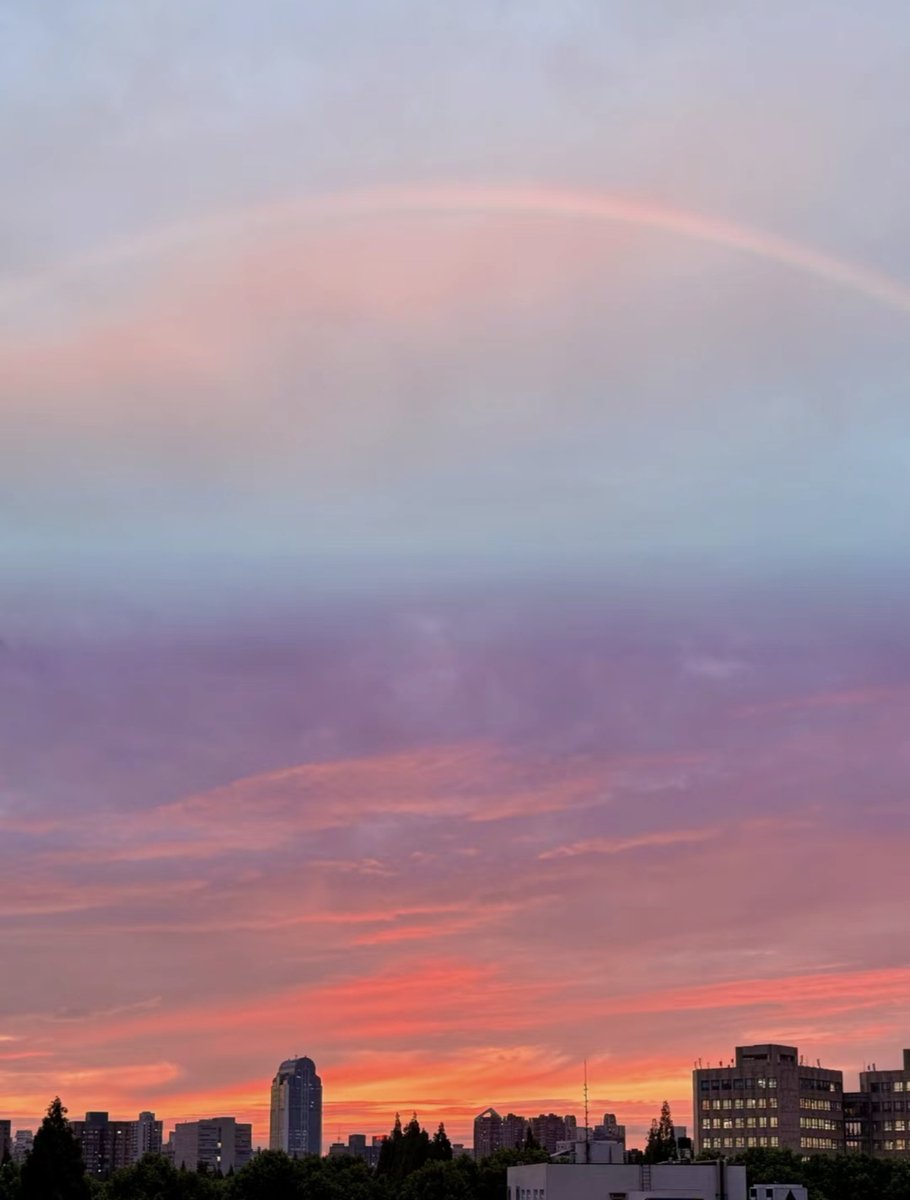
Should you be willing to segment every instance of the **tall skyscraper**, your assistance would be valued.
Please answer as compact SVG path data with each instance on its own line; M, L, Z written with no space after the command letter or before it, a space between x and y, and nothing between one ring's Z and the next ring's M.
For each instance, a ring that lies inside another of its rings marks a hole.
M270 1149L284 1151L292 1157L300 1157L310 1154L320 1155L322 1151L322 1085L313 1061L308 1056L286 1060L280 1064L271 1088Z

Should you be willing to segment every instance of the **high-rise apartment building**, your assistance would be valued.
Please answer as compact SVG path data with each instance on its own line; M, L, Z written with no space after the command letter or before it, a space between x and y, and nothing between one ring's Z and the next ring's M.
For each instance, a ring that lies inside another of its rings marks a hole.
M7 1160L12 1155L12 1135L11 1120L4 1119L0 1121L0 1163Z
M155 1119L154 1113L142 1112L137 1121L111 1121L107 1112L86 1112L85 1119L70 1122L70 1129L79 1144L87 1173L102 1179L114 1171L135 1164L145 1153L160 1153L162 1149L162 1122Z
M736 1047L734 1063L693 1070L693 1098L696 1153L703 1151L731 1153L754 1147L785 1148L802 1154L837 1153L844 1150L843 1073L805 1064L795 1047L773 1044Z
M522 1146L526 1138L528 1127L528 1122L526 1118L510 1112L502 1118L501 1133L501 1144L504 1149L516 1149Z
M552 1154L556 1152L557 1143L569 1140L572 1135L567 1128L566 1117L553 1113L545 1114L541 1113L536 1117L532 1117L529 1122L532 1135L535 1139L548 1153Z
M859 1074L859 1091L844 1095L845 1136L847 1152L860 1152L888 1158L910 1158L910 1049L903 1049L903 1067L879 1070L874 1066Z
M282 1061L272 1084L270 1122L270 1149L283 1151L293 1157L300 1157L310 1154L322 1154L322 1084L313 1061L306 1056Z
M502 1148L502 1117L496 1110L490 1107L474 1118L473 1133L473 1140L474 1158L478 1161L483 1158Z
M571 1117L560 1117L550 1114L529 1119L511 1112L502 1117L492 1106L477 1116L474 1121L474 1159L479 1160L500 1149L513 1149L521 1147L525 1140L529 1129L541 1145L553 1152L557 1142L566 1136L569 1129L574 1132L575 1120Z
M252 1126L247 1123L239 1123L232 1117L213 1117L192 1122L178 1123L175 1127L171 1140L171 1150L174 1166L194 1171L203 1166L213 1172L225 1175L244 1166L252 1157Z
M137 1121L130 1124L134 1127L134 1162L138 1162L145 1154L161 1154L163 1144L163 1121L155 1119L155 1114L150 1111L141 1111Z
M12 1158L14 1162L21 1165L30 1153L33 1147L34 1135L33 1130L17 1130L14 1135L12 1149Z

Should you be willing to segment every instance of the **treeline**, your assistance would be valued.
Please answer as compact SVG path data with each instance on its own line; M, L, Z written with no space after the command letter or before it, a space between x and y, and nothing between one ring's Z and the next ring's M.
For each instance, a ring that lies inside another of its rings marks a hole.
M910 1160L882 1159L860 1154L803 1157L789 1150L753 1149L731 1158L730 1162L746 1165L748 1186L781 1182L801 1184L807 1188L810 1200L910 1200ZM706 1159L715 1156L701 1155Z
M242 1168L224 1177L202 1170L177 1169L163 1156L147 1155L137 1165L117 1172L105 1181L86 1176L78 1145L69 1128L61 1104L55 1099L36 1136L33 1149L21 1168L9 1160L0 1167L0 1200L504 1200L507 1167L523 1162L548 1161L547 1153L532 1144L520 1150L499 1151L478 1163L466 1156L453 1158L452 1147L441 1124L432 1138L415 1117L403 1129L399 1119L384 1142L375 1171L361 1159L350 1156L321 1158L316 1155L294 1160L282 1152L262 1151Z
M0 1164L0 1200L504 1200L507 1168L520 1163L549 1161L546 1152L529 1141L521 1150L501 1150L477 1163L465 1155L455 1158L442 1124L431 1137L414 1116L404 1129L398 1119L382 1148L375 1171L357 1157L293 1159L280 1152L263 1151L241 1169L224 1177L202 1170L175 1169L163 1156L149 1155L136 1165L100 1181L86 1175L78 1145L70 1130L59 1100L54 1100L35 1138L33 1150L21 1167L9 1160ZM748 1186L782 1182L804 1184L811 1200L910 1200L910 1160L882 1160L858 1154L804 1158L787 1150L754 1149L728 1160L746 1166ZM639 1157L659 1162L668 1148L666 1132L656 1121L650 1151Z

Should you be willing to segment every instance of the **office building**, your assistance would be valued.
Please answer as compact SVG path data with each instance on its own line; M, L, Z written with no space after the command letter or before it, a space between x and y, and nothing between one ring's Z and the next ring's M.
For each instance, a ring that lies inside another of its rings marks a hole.
M844 1097L845 1138L847 1151L865 1153L885 1158L910 1158L910 1049L903 1049L903 1068L879 1069L874 1065L859 1074L859 1092L847 1093Z
M213 1117L192 1122L177 1123L171 1137L170 1154L175 1167L194 1171L203 1166L210 1171L224 1175L245 1165L252 1157L252 1128L250 1124L237 1122L234 1117Z
M322 1084L313 1061L305 1056L282 1061L272 1084L270 1122L270 1149L283 1151L293 1157L322 1153Z
M806 1065L795 1047L773 1044L736 1047L734 1061L728 1065L698 1068L693 1071L693 1098L696 1154L705 1151L733 1154L754 1147L781 1148L804 1154L838 1153L844 1150L843 1072Z

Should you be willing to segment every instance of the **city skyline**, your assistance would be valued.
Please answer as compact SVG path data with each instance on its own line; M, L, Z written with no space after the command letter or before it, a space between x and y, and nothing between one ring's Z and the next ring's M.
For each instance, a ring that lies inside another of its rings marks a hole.
M0 148L12 183L0 196L0 1118L33 1125L57 1092L72 1111L155 1112L171 1124L230 1112L266 1145L274 1066L303 1051L325 1078L324 1132L386 1133L397 1109L466 1142L478 1112L580 1113L586 1061L592 1111L615 1113L636 1145L664 1100L687 1112L693 1060L727 1060L734 1045L791 1044L856 1078L908 1042L910 779L910 407L910 161L905 154L910 13L898 0L855 6L525 0L434 6L414 0L90 2L47 7L11 0L0 14Z
M755 1145L781 1147L814 1153L853 1152L910 1156L906 1131L910 1121L910 1049L905 1048L884 1065L869 1063L853 1077L839 1066L810 1060L796 1046L766 1043L736 1047L734 1057L711 1062L695 1059L690 1074L690 1104L671 1107L674 1126L688 1131L696 1151L710 1149L729 1155ZM368 1142L387 1136L392 1127L373 1130L336 1129L323 1133L322 1084L312 1059L302 1056L282 1061L270 1087L268 1136L261 1138L252 1132L252 1148L280 1150L294 1157L311 1153L310 1144L318 1142L323 1155L352 1135ZM532 1100L520 1100L496 1110L496 1103L473 1115L465 1133L441 1112L424 1125L444 1123L451 1140L477 1149L480 1135L482 1153L522 1143L529 1126L536 1139L552 1153L559 1138L574 1138L576 1127L584 1131L584 1111L591 1113L588 1131L595 1138L617 1138L625 1148L635 1148L636 1135L627 1146L625 1126L607 1111L599 1125L596 1114L601 1103L587 1091L586 1063L581 1115L570 1111L561 1115L543 1107L538 1114ZM174 1133L182 1120L209 1124L226 1118L196 1113L170 1121L156 1120L153 1112L141 1111L138 1121L110 1119L110 1128L125 1139L119 1150L126 1153L130 1138L139 1147L166 1144L162 1131ZM70 1112L69 1121L81 1139L83 1128L107 1130L110 1112L87 1109L84 1121ZM0 1137L34 1131L27 1122L0 1117ZM107 1160L107 1143L96 1141L92 1143L86 1161ZM816 1138L822 1124L834 1134L824 1144L801 1144L802 1137ZM655 1115L637 1131L641 1149ZM880 1112L883 1093L887 1094L887 1113ZM892 1125L900 1121L897 1145ZM253 1122L246 1126L248 1148ZM892 1095L899 1111L893 1112Z

